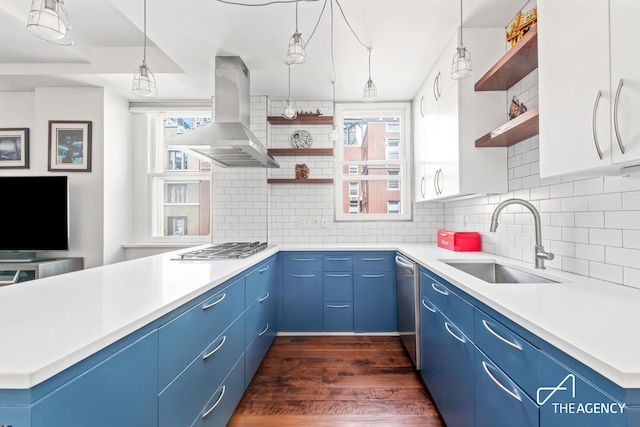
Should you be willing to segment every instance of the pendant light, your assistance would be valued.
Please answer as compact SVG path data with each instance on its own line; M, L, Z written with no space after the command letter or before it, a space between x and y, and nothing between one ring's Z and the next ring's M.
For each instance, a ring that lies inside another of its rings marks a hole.
M154 75L147 66L146 61L147 33L146 35L146 0L144 0L144 40L143 61L141 66L135 71L133 79L132 92L136 95L143 98L157 98L157 89Z
M336 141L339 139L339 135L335 122L335 98L336 100L335 93L335 81L332 81L333 89L333 121L332 125L333 125L332 129L330 132L328 137L330 141Z
M462 0L460 2L460 44L453 58L451 73L451 78L458 80L464 79L472 75L472 65L470 55L463 44L463 29Z
M294 102L291 97L291 64L288 64L288 96L285 108L282 115L285 119L292 120L297 117L297 111L296 113Z
M288 48L287 58L287 62L291 64L299 64L304 63L306 59L305 46L304 40L298 30L298 2L300 1L296 0L296 26L295 31L290 40Z
M367 82L365 85L363 92L363 102L375 102L377 99L377 89L371 78L371 54L372 48L368 48L369 56L369 77Z
M27 24L27 29L33 34L45 40L58 45L68 46L72 44L72 41L68 34L70 27L67 12L63 0L33 0Z

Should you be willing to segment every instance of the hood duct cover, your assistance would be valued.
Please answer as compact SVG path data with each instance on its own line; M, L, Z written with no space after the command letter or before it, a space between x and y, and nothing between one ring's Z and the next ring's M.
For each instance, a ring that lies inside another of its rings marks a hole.
M279 165L249 128L250 118L250 100L249 71L239 56L217 56L215 67L215 122L201 127L189 132L172 138L168 140L168 146L210 160L218 166L229 167L254 167L279 168Z

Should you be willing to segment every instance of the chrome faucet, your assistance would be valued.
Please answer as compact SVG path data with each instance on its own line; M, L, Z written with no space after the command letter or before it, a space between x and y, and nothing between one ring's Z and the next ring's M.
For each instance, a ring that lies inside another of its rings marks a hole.
M541 227L541 221L539 213L533 205L527 201L520 199L508 199L498 205L495 209L492 216L490 230L491 232L495 232L498 226L498 222L497 220L500 213L506 206L513 204L519 204L530 210L534 217L535 229L535 250L534 252L535 268L541 269L545 268L544 263L544 259L551 260L555 259L553 253L546 252L542 244Z

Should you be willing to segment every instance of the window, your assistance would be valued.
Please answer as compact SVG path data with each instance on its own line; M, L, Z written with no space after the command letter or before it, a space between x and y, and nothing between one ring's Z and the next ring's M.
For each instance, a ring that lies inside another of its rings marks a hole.
M375 104L337 104L335 112L336 125L343 129L343 138L337 142L334 174L336 221L388 220L411 220L411 199L408 191L409 185L402 182L406 177L410 177L410 160L406 154L411 152L410 129L410 103L377 103Z
M149 123L152 130L149 147L149 177L151 226L149 233L151 238L161 238L174 237L194 239L208 237L210 232L211 210L211 163L189 155L179 150L167 148L167 140L176 135L188 132L211 122L209 114L184 113L175 114L158 113L149 115Z

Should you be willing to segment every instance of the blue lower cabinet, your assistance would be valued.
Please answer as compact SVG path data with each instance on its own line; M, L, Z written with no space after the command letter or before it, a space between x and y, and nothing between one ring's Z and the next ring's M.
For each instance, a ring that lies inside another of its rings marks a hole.
M154 427L158 425L158 402L157 395L158 373L158 331L153 331L105 360L35 403L32 408L31 427L110 427L114 426L131 427Z
M539 409L535 402L523 391L502 371L480 351L476 349L475 362L475 427L530 427L547 426L547 424L539 424ZM568 426L568 424L553 424L559 426Z
M286 273L283 275L282 316L282 321L281 330L291 332L321 332L323 329L323 280L321 272L312 272Z
M441 367L445 357L442 353L443 348L442 343L443 336L440 332L435 306L427 299L423 295L420 302L420 328L421 374L423 381L427 387L434 402L439 409L442 405L442 384L444 380Z
M159 427L165 427L186 426L193 422L195 416L200 412L211 396L211 388L220 384L245 350L244 336L245 326L245 315L242 315L217 338L199 355L192 362L158 397L159 403ZM244 379L242 385L244 388Z
M353 302L349 301L345 302L324 302L324 332L352 332L354 328Z
M355 332L390 332L397 331L396 306L395 272L376 272L372 273L354 273L354 328Z
M245 363L243 354L228 375L220 385L216 386L213 394L191 425L191 427L216 427L225 426L230 419L234 412L236 407L240 401L244 392L244 367ZM175 426L182 425L177 423Z
M247 319L246 338L247 346L245 356L245 386L248 387L259 366L271 345L277 333L277 300L273 287L267 290L263 296L247 309L246 314Z

